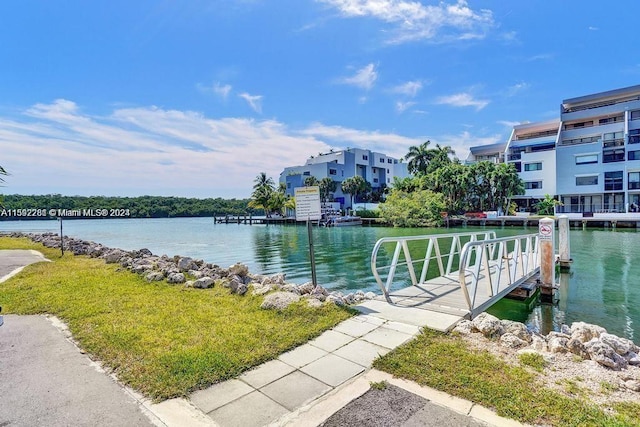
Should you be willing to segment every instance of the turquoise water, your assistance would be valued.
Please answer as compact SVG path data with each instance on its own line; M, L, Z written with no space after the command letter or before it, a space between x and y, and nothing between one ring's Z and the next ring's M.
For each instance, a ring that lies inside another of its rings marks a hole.
M285 272L288 280L295 283L309 282L311 277L307 232L306 228L294 226L215 224L208 218L173 218L161 219L66 220L63 223L64 234L129 250L146 247L156 254L191 256L226 267L236 262L246 263L252 272L266 274ZM557 306L539 306L530 311L519 303L504 301L493 307L491 312L501 317L525 322L544 331L558 328L560 324L581 321L599 324L612 333L638 341L640 330L640 250L640 234L634 231L592 230L571 230L572 273L560 289L560 300ZM371 251L376 241L382 237L468 231L481 231L477 228L457 229L401 229L374 227L347 227L343 228L313 228L318 282L331 289L349 291L358 289L379 292L370 268ZM59 231L59 223L55 221L0 222L0 231ZM499 236L537 232L537 229L505 228L495 230ZM400 282L408 283L408 278L400 276ZM381 253L383 259L391 254Z

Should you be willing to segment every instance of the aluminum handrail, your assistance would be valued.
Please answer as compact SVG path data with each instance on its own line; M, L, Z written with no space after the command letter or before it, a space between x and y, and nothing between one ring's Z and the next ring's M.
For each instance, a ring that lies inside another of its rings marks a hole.
M389 301L389 291L393 283L398 266L406 266L410 276L412 285L416 286L425 282L431 260L436 260L439 273L442 277L455 273L453 261L456 255L460 256L462 249L462 242L467 239L471 242L497 238L494 230L489 231L427 235L395 237L387 237L379 239L374 246L371 258L371 269L377 283L385 296ZM377 266L378 252L382 246L391 243L396 243L390 265ZM411 243L428 241L424 258L412 259L409 246ZM443 252L441 246L443 240L452 239L448 251ZM414 266L414 262L422 262L422 269L418 278ZM388 270L386 281L382 280L380 273L384 270ZM404 262L400 262L400 254L404 254ZM447 257L446 268L443 261L443 257Z
M461 289L470 311L474 311L477 305L478 286L482 278L486 278L486 295L492 297L503 293L514 285L516 281L529 276L537 270L540 262L539 257L538 234L529 234L479 241L470 241L464 245L460 258L460 268L458 272ZM509 246L513 247L509 251Z

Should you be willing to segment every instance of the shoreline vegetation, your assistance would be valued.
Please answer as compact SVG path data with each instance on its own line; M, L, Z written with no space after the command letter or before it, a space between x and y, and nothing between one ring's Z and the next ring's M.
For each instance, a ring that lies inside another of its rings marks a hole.
M357 302L354 297L337 299L321 289L315 294L301 290L306 285L290 285L297 289L287 288L282 275L267 276L251 275L241 263L219 271L220 277L202 289L196 289L198 271L217 267L198 260L175 257L165 259L178 269L137 271L128 259L133 253L71 238L65 255L61 256L53 233L29 234L0 235L0 249L36 249L53 262L29 265L19 274L0 286L0 301L8 314L52 314L65 321L79 346L127 385L156 400L181 396L231 378L315 337L356 313L346 305ZM485 313L472 322L462 321L451 334L443 334L425 329L417 338L374 361L375 367L397 376L476 402L512 419L537 425L580 426L640 426L640 372L637 344L609 334L601 327L580 323L543 337L533 334L521 323L499 320ZM285 293L299 296L286 307L264 308L267 298ZM248 278L255 283L240 293L233 285L234 276ZM160 258L141 248L136 254L159 265ZM181 274L192 283L169 283L170 274ZM160 272L163 280L152 280L149 275Z

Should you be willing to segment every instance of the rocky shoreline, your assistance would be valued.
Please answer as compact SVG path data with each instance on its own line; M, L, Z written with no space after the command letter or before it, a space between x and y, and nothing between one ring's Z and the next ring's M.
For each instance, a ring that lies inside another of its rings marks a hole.
M637 400L640 392L640 348L630 340L610 334L602 327L581 322L574 322L571 326L563 325L561 331L551 332L545 336L531 331L522 323L499 319L487 313L482 313L472 321L462 320L452 331L460 335L474 348L491 352L509 363L519 366L519 357L524 353L540 354L548 368L540 375L548 386L561 389L563 381L571 383L578 381L588 390L595 401L602 403L623 400ZM299 285L285 282L285 274L263 275L250 273L246 265L237 263L227 268L188 257L177 256L171 257L154 255L147 249L127 251L80 239L65 237L64 249L74 254L103 259L106 263L115 264L142 276L149 282L164 281L168 283L199 289L221 286L228 288L232 294L244 295L250 291L252 295L264 295L262 308L280 310L297 301L306 300L310 307L318 307L324 304L349 305L375 298L376 293L359 291L347 294L336 291L330 292L320 285L315 286L310 282ZM25 237L51 248L60 248L60 237L54 233L14 233L2 234L9 237ZM604 384L610 384L603 392Z
M226 268L200 260L177 255L172 257L166 255L158 256L146 248L130 251L105 246L101 244L71 237L64 237L64 250L74 254L103 259L108 264L118 264L123 268L142 276L149 282L165 281L170 284L200 289L222 286L230 289L232 294L243 295L250 291L254 295L266 295L262 307L266 309L284 309L289 305L304 298L311 307L318 307L325 303L331 303L341 306L355 304L375 297L376 293L359 291L345 294L338 291L329 291L320 285L314 286L310 281L301 285L286 282L284 273L269 275L252 274L246 265L238 263ZM60 248L60 236L55 233L26 233L14 232L3 234L7 237L28 238L49 248Z

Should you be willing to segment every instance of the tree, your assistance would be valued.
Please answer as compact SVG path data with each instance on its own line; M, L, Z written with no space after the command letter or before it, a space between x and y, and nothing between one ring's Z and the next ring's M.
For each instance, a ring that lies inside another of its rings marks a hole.
M320 194L322 202L326 202L331 197L329 196L337 190L338 183L329 177L324 177L319 183Z
M273 179L267 176L265 172L261 172L254 180L253 192L249 203L249 207L264 210L267 217L270 217L270 212L271 200L274 193L276 193Z
M435 191L442 193L445 199L446 207L446 211L450 213L458 213L466 209L468 203L467 199L472 182L472 176L468 167L458 163L452 163L440 168L433 173L435 185Z
M342 192L351 196L351 206L353 209L353 201L355 196L362 193L366 190L366 181L360 176L356 176L345 179L341 185Z
M445 208L445 200L442 194L433 192L429 190L419 190L408 193L397 190L392 190L386 201L379 206L380 216L396 227L430 227L442 225L442 218L441 213Z
M520 195L524 194L524 183L518 174L513 164L502 163L495 166L490 175L494 206L494 210L500 210L507 215L511 200L514 195Z
M304 184L306 187L319 186L319 181L316 177L312 176L309 176L304 179Z
M538 201L535 206L539 215L554 215L556 206L562 206L563 204L559 201L555 199L549 194L545 194L544 199Z
M7 176L9 175L7 171L1 166L0 167L0 183L4 182L4 178L3 180L2 176Z
M417 146L413 146L409 147L409 151L404 157L408 162L407 167L409 172L412 174L426 173L430 162L433 155L433 153L428 147L430 143L429 140Z

